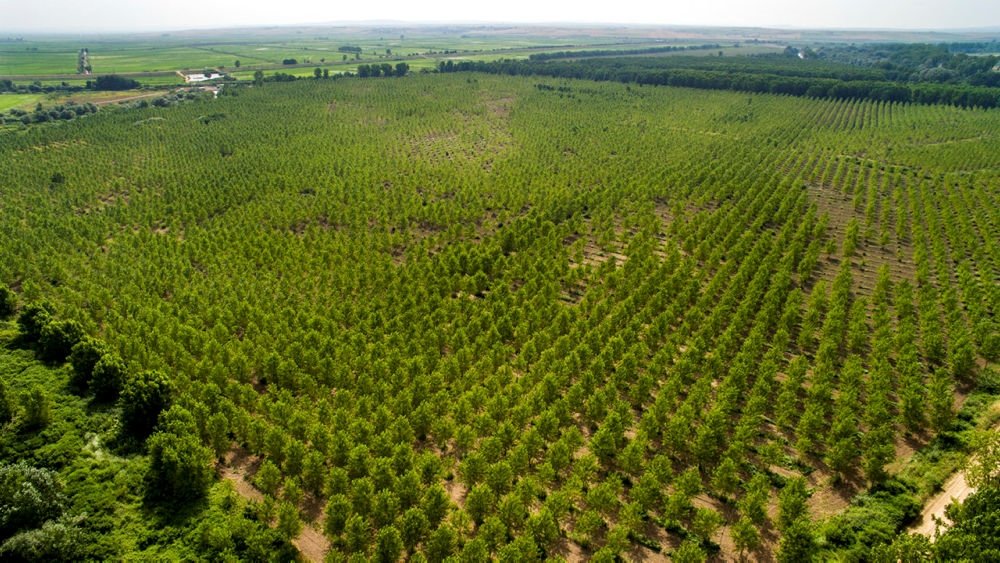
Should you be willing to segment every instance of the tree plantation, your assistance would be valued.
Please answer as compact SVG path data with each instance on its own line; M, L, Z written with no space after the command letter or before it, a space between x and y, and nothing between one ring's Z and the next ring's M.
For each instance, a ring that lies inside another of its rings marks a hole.
M991 477L938 542L907 534L923 503L972 450L977 429L995 422L1000 345L1000 110L851 99L829 99L469 72L416 74L396 65L395 77L260 83L173 106L120 109L0 134L0 342L1 488L31 482L32 498L0 496L0 553L25 559L44 558L387 561L678 560L849 560L990 559L988 515L999 494Z

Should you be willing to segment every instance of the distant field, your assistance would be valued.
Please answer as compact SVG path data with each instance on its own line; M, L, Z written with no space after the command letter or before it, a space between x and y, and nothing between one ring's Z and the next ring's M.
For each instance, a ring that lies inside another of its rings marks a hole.
M531 35L525 32L510 35L494 29L459 34L451 30L411 37L408 33L378 34L369 31L304 37L289 32L285 35L271 36L249 33L240 38L198 36L189 38L166 36L153 39L145 37L106 39L49 39L0 43L0 76L7 77L53 75L71 75L76 73L77 55L80 48L88 48L94 74L195 70L208 67L232 70L238 61L247 70L273 67L288 59L311 64L359 63L377 61L388 61L404 57L411 61L425 57L433 60L451 56L467 57L471 60L491 60L499 57L523 58L532 53L591 49L620 50L670 45L700 44L706 42L700 38L680 39L653 39L641 37L576 34L553 36ZM343 46L360 47L359 61L354 54L338 51ZM436 64L424 63L416 67L430 67ZM143 83L166 83L144 79ZM719 41L731 45L733 41Z
M63 93L41 94L0 94L0 113L12 109L33 110L36 104L41 103L43 107L49 107L70 102L79 104L92 103L99 105L113 103L118 101L143 97L154 97L162 94L162 92L145 90L129 90L125 91L85 91L68 94Z
M65 45L63 49L52 51L40 49L38 51L12 50L8 46L0 50L0 75L70 74L76 73L77 55L77 50Z
M13 108L19 108L32 105L43 96L40 94L2 94L0 97L0 112L4 112Z

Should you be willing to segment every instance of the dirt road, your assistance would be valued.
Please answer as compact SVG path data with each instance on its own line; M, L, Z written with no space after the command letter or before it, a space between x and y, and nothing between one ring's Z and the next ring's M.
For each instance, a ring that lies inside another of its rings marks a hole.
M967 482L965 469L954 473L944 484L942 491L930 498L924 506L919 524L911 528L910 532L919 534L929 537L933 542L935 529L934 517L943 520L945 529L950 523L944 516L945 508L954 501L962 502L975 491ZM1000 402L995 402L990 409L995 412L1000 412ZM1000 423L991 427L990 432L1000 432Z
M145 94L137 95L114 99L104 100L92 102L95 105L99 106L123 102L139 100L158 96L162 96L166 93L162 91L153 92Z
M909 531L934 539L935 526L934 517L944 520L946 527L949 523L944 515L946 506L955 501L963 501L975 491L968 484L965 477L965 471L959 471L951 476L945 483L942 491L930 498L923 508L920 523Z

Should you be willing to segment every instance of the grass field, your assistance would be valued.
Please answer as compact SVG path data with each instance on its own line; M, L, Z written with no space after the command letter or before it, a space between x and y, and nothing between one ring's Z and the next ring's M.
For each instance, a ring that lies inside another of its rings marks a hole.
M0 112L6 111L13 108L21 109L32 106L40 100L45 95L39 94L0 94Z

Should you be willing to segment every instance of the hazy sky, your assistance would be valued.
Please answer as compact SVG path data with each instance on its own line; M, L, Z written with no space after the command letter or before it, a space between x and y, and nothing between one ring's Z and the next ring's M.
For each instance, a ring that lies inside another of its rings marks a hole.
M606 0L599 2L587 0L517 0L487 1L465 0L390 0L364 1L299 0L21 0L0 0L0 31L48 31L91 32L141 30L179 30L196 28L376 20L416 22L425 21L630 23L688 25L765 26L934 29L1000 27L1000 0Z

